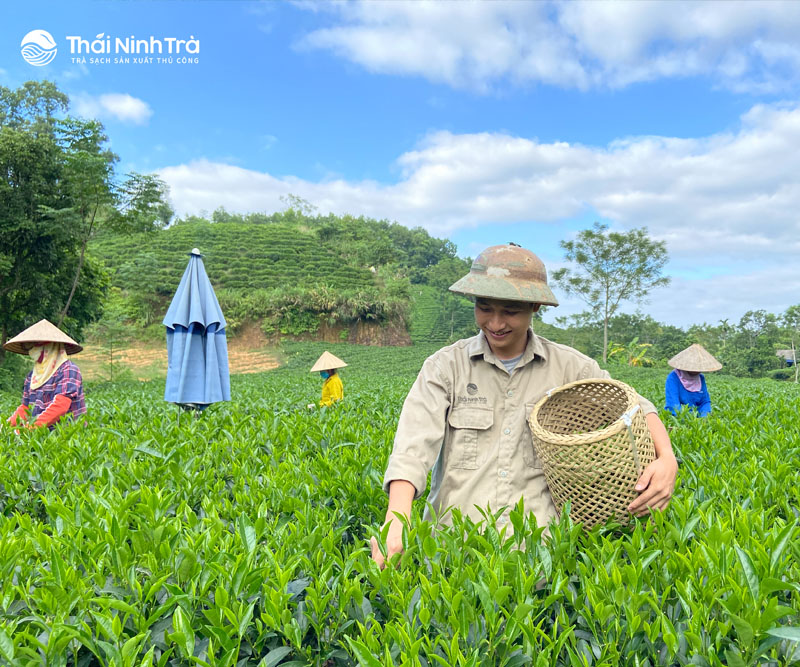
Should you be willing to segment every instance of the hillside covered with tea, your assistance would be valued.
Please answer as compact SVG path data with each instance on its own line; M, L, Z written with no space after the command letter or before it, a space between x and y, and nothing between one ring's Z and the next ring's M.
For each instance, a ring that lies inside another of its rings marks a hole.
M93 240L89 251L106 267L112 288L111 302L126 319L145 327L159 320L159 315L176 289L186 265L188 251L196 247L203 253L205 266L234 334L241 324L258 321L268 334L298 335L316 333L321 325L342 326L361 321L410 329L412 340L442 342L472 325L470 304L447 293L447 287L469 269L469 261L457 257L455 246L450 241L434 238L421 228L410 229L397 223L345 216L310 216L291 208L274 214L234 215L218 209L209 220L193 216L162 229L133 234L105 233Z

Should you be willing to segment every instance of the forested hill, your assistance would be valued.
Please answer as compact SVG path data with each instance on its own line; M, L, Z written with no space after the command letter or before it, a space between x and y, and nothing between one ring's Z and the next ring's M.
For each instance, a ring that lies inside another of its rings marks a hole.
M348 216L311 216L292 208L275 214L234 215L219 209L210 220L193 216L165 229L130 235L109 233L98 236L90 245L90 253L108 268L113 288L106 303L106 318L122 319L141 328L157 323L179 282L188 261L188 254L195 246L203 253L205 267L234 334L239 325L258 321L268 335L312 335L322 327L348 327L360 322L375 323L411 331L415 340L444 341L472 323L469 304L447 292L447 287L469 269L469 262L458 257L451 241L434 238L421 228L410 229L396 223Z

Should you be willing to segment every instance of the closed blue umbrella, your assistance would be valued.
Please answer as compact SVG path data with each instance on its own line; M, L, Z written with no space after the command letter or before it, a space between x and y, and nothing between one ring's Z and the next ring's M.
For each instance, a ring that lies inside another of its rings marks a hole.
M168 367L165 392L166 401L203 409L210 403L230 400L230 387L226 335L225 331L226 323L212 286L206 273L200 252L196 247L191 253L188 265L163 321L166 328Z

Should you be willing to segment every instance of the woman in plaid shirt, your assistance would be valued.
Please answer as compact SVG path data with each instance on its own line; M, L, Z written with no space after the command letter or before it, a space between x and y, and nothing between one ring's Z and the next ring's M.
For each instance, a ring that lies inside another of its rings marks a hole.
M7 342L3 347L9 351L30 356L35 366L25 379L21 404L7 421L12 426L20 425L29 428L44 426L51 427L66 415L77 416L87 413L80 370L67 356L82 351L81 346L46 320L42 320Z

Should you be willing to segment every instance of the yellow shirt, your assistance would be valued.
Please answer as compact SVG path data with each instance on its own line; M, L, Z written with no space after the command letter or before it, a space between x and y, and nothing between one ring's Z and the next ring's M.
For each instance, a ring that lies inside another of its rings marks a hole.
M526 349L511 375L491 350L483 333L441 349L426 360L405 401L399 420L393 449L384 478L384 490L394 480L406 480L414 484L417 499L426 489L428 472L432 470L429 502L444 521L449 524L449 515L442 517L441 513L451 505L477 522L483 518L477 507L511 508L523 497L526 511L533 511L540 526L557 515L541 465L534 450L527 419L535 404L548 390L579 379L610 377L593 359L571 348L537 336L530 330ZM655 411L655 407L646 399L639 397L644 415ZM504 523L509 515L507 510L499 522ZM425 519L432 518L426 508Z
M330 406L343 398L343 386L340 378L337 372L337 374L332 375L324 381L322 389L322 397L320 402L320 406Z

